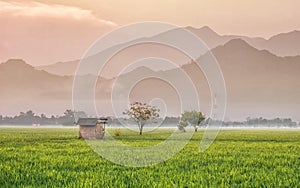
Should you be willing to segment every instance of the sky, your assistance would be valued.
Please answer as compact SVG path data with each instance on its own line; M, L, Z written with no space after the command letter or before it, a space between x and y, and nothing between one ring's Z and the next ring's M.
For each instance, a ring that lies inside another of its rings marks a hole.
M142 0L128 0L124 1L110 0L39 0L34 1L30 0L8 1L0 0L0 62L3 62L10 58L19 58L23 59L28 63L35 66L50 64L58 62L79 59L93 42L104 34L112 30L131 23L147 21L158 21L167 22L181 26L190 26L198 28L205 26L209 26L215 31L220 34L234 34L263 37L268 38L279 33L300 30L300 0L262 0L188 0L184 1L174 0Z

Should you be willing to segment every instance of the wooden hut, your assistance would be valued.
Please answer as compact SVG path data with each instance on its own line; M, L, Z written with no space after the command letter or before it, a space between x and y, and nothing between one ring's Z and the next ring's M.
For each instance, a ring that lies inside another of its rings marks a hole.
M77 120L77 125L79 125L79 138L90 139L101 139L104 137L105 131L105 125L107 121L107 119L105 118L79 118L78 122Z

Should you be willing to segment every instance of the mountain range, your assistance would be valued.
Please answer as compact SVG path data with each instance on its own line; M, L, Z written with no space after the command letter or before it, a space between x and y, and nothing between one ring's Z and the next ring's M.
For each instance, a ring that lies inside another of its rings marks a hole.
M293 31L286 33L281 33L273 36L268 39L266 39L259 37L253 37L234 35L220 35L207 26L200 28L189 27L184 28L190 31L196 35L206 43L209 49L212 49L218 46L223 45L231 40L236 39L241 39L243 40L253 47L259 50L266 50L272 53L277 56L281 57L290 56L295 56L300 55L300 31ZM162 57L166 54L176 54L167 49L162 47L158 45L152 45L148 44L150 45L135 47L137 48L127 49L127 52L122 55L122 59L117 59L112 63L116 64L120 64L125 59L129 59L137 54L138 54L142 57L149 53L150 50L155 56ZM60 62L48 65L35 67L39 70L44 70L50 73L61 75L74 75L77 67L80 60L73 60L75 61ZM177 54L176 58L171 60L181 65L186 63L190 60L187 58ZM164 35L176 32L176 29L153 36L152 38L159 38L164 36ZM108 77L111 75L105 75Z
M211 48L211 52L219 63L225 81L227 93L227 108L225 116L227 120L240 120L249 117L264 117L268 118L279 117L288 117L300 121L300 104L300 56L291 50L289 56L281 56L273 51L278 50L283 54L282 46L276 47L285 37L287 41L296 36L299 32L292 32L288 34L280 34L269 39L229 36L220 36L205 26L200 29L195 29L194 33L199 32ZM73 76L78 61L58 63L47 67L33 67L18 59L13 59L0 64L0 83L2 90L0 97L0 114L12 114L29 109L39 112L56 114L72 107L72 98ZM156 70L145 67L141 67L130 70L118 77L99 77L95 90L96 105L101 114L109 115L113 113L110 102L113 87L117 87L120 95L127 89L132 89L129 97L132 101L137 100L149 100L156 97L164 99L170 115L178 115L180 103L176 90L161 80L155 78L162 77L166 77L183 87L186 83L179 75L183 71L189 76L199 94L200 105L205 114L209 114L211 103L209 86L203 73L188 57L178 56L183 63L178 62L179 68ZM139 75L152 75L154 78L144 80L132 87L129 83ZM269 44L273 50L256 47L252 44ZM198 61L204 61L210 52L206 52L199 57ZM132 51L141 50L141 57L146 52L144 48L133 48ZM161 54L167 50L159 49L157 54ZM283 45L295 45L288 42L282 42ZM118 56L114 63L119 63ZM81 75L90 77L94 75ZM64 76L67 71L70 72ZM295 56L291 56L293 52Z

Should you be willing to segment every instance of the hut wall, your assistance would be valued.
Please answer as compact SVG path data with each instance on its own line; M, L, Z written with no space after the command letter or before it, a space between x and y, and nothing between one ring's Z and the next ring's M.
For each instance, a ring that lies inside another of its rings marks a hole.
M104 137L105 129L104 124L100 123L99 122L96 126L96 130L95 133L96 139L102 139Z
M81 138L88 139L96 139L95 128L95 126L80 126L79 135L80 133L79 137Z

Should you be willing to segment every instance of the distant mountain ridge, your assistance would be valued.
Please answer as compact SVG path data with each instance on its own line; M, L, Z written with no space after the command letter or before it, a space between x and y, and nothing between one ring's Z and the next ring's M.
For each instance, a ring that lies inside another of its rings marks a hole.
M66 107L71 108L71 91L73 79L71 76L60 76L52 74L42 70L37 70L33 67L25 63L25 61L18 59L12 59L0 64L0 84L2 92L0 92L0 114L15 114L17 110L17 112L24 111L24 108L31 109L45 113L62 112Z
M295 56L300 55L300 31L293 31L286 33L282 33L274 36L268 39L266 39L259 37L251 37L235 35L220 35L207 26L200 28L195 28L189 26L185 28L198 36L207 44L210 49L212 49L218 46L223 45L231 40L236 39L241 39L245 41L250 45L255 48L259 50L266 50L278 56ZM74 75L77 67L80 60L73 60L75 61L61 62L45 66L41 66L35 67L39 70L44 70L50 73L60 75ZM124 56L129 58L135 54L131 53L147 54L148 50L144 48L142 48L134 51L130 51ZM180 64L188 63L189 59L178 57L176 61ZM163 49L157 47L157 55L162 55L165 53L171 53ZM174 32L174 30L170 30L152 37L161 37L167 33ZM199 54L200 57L203 54Z
M288 57L279 57L266 50L259 50L250 45L242 39L233 39L222 45L217 46L211 50L218 62L223 73L226 85L228 102L226 116L229 120L244 119L249 116L252 117L264 117L268 118L277 117L290 117L297 121L300 121L300 81L300 56ZM60 76L48 73L44 71L40 71L20 60L11 60L7 62L0 64L0 82L2 90L0 97L0 114L9 111L22 111L21 107L28 107L24 110L35 108L40 111L44 112L55 113L55 111L62 111L72 106L72 92L73 76ZM176 68L162 71L154 71L150 69L141 67L128 72L119 77L121 89L127 87L127 83L139 74L158 76L165 76L177 82L182 82L179 76L179 71L183 70L187 72L191 79L195 81L195 86L200 95L205 113L209 113L209 109L207 108L210 104L209 88L204 76L192 62L181 65L180 69ZM167 104L174 109L178 104L175 97L169 93L172 91L157 81L146 80L134 88L131 96L132 100L136 100L147 99L157 95L161 95L168 100ZM106 79L100 78L96 88L96 96L101 113L112 112L112 110L107 102L111 99L111 89L116 79ZM207 54L203 54L198 61L204 61Z
M300 31L297 30L285 33L281 33L273 36L268 39L265 39L261 37L251 37L239 35L220 35L208 27L206 26L201 28L185 27L189 30L198 36L208 44L211 49L220 45L222 45L233 39L242 39L255 48L261 50L265 49L278 56L295 56L300 55Z

